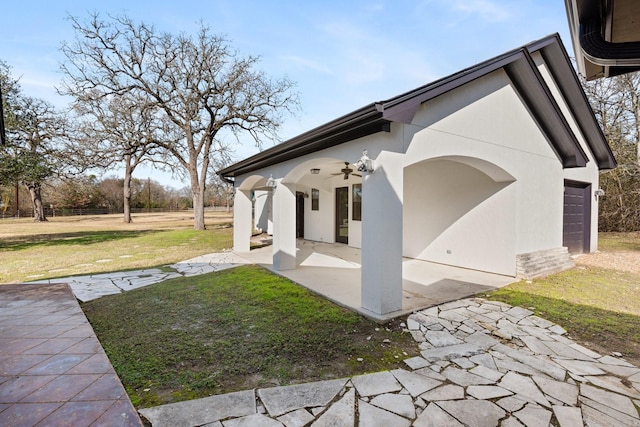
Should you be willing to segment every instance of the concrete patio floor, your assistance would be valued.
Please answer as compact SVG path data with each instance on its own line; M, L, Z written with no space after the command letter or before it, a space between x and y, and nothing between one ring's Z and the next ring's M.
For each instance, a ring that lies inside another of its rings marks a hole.
M485 291L501 287L518 280L513 277L506 276L449 266L408 258L403 259L403 299L402 310L380 316L361 307L361 250L342 244L331 244L298 239L297 244L297 266L296 270L274 271L336 303L354 310L377 321L386 321L422 309L467 297ZM236 254L253 263L261 265L273 271L271 246L266 246L247 253Z

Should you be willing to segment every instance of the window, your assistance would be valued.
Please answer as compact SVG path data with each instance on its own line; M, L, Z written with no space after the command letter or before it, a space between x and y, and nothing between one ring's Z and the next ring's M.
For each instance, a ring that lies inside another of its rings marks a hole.
M312 201L311 199L312 210L316 211L319 210L319 190L317 189L313 189L312 187Z
M352 189L352 219L356 221L361 221L362 199L362 184L353 184Z

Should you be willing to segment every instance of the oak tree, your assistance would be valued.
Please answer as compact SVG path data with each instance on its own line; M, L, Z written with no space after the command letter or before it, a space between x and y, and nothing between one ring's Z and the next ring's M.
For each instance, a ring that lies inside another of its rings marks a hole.
M252 56L242 56L233 49L224 37L214 34L202 23L194 36L182 33L176 35L156 30L153 26L135 22L126 16L110 16L104 20L96 13L86 21L70 16L76 39L61 46L66 59L62 67L64 78L60 92L80 100L86 96L115 97L132 94L161 111L171 126L166 129L168 138L161 138L158 143L178 166L189 176L194 210L194 229L204 229L204 198L210 161L228 154L234 141L239 142L243 136L248 136L259 146L265 138L276 138L284 114L297 107L297 95L292 91L294 84L286 78L273 79L258 69L259 58Z

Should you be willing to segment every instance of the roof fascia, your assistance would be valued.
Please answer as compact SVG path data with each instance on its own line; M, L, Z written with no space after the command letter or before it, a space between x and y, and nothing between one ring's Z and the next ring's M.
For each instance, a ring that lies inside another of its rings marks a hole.
M234 177L314 152L375 133L385 131L390 132L390 123L382 118L379 104L371 104L362 108L288 140L217 172L221 177Z
M424 103L450 91L499 69L504 69L536 121L545 134L565 168L585 166L588 159L529 53L560 42L557 35L547 37L529 45L506 53L414 90L405 93L383 102L371 104L300 135L219 171L219 175L225 177L234 177L288 160L382 131L390 131L390 122L410 123L418 109Z
M555 34L553 39L549 38L545 43L529 46L529 52L539 51L548 67L550 72L562 94L585 139L587 144L597 163L599 170L614 169L617 165L616 160L596 119L587 97L582 87L568 54L560 41L559 35Z
M562 163L564 168L584 167L588 161L587 157L554 98L543 77L539 72L535 63L527 50L523 48L519 58L506 66L505 70L511 81L529 109L532 115L546 136Z
M422 104L428 101L499 69L503 68L514 60L514 55L517 55L517 50L514 50L439 80L414 90L398 96L382 103L383 117L388 120L409 124Z

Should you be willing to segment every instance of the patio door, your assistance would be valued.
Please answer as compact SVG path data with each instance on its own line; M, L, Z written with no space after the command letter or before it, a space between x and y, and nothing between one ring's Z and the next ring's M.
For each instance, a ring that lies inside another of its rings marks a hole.
M304 238L304 193L300 192L296 192L296 238Z
M348 244L349 203L349 187L340 187L335 189L336 200L335 198L336 213L335 218L336 222L335 233L335 242Z

